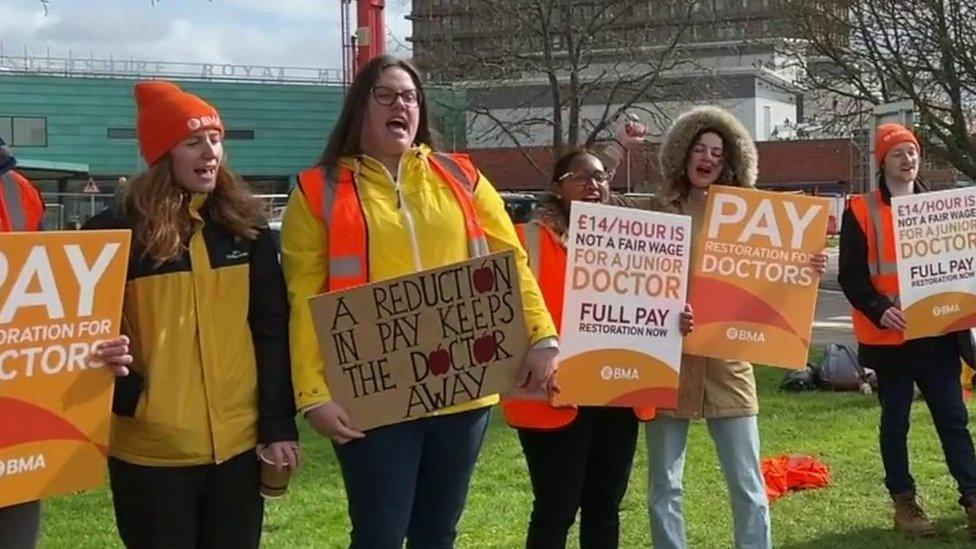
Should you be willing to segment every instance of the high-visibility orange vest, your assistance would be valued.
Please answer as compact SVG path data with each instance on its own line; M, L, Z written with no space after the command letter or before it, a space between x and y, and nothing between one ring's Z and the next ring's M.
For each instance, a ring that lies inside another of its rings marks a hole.
M879 293L888 297L893 303L898 304L899 286L891 206L885 203L882 196L882 191L879 189L872 192L857 196L851 199L849 206L851 210L865 234L867 245L867 261L870 279L874 287ZM854 307L852 311L852 323L856 339L860 343L870 345L902 345L905 340L901 330L879 328L865 315Z
M337 170L338 174L327 174L323 166L317 166L300 173L298 183L312 210L324 223L328 229L329 276L323 287L323 291L337 291L369 283L368 230L364 212L352 170L344 167ZM427 158L431 168L443 177L463 210L471 258L489 254L489 248L482 224L473 199L479 173L466 154L431 153Z
M25 231L39 231L42 223L44 210L44 204L40 194L27 178L12 170L0 177L0 232Z
M516 231L529 259L529 265L540 286L544 300L556 326L560 332L564 298L565 276L567 256L566 248L556 234L542 223L532 222L516 226ZM504 417L509 425L520 428L552 430L567 426L574 421L578 413L576 407L555 407L542 400L505 399L501 403ZM639 419L646 421L654 418L656 412L654 407L634 408L634 413Z

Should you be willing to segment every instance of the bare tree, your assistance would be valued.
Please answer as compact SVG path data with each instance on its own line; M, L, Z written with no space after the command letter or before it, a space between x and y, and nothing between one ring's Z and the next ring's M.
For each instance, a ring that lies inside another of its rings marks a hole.
M468 29L450 38L443 55L427 63L432 79L453 82L467 93L468 111L473 114L473 137L507 142L520 148L539 134L549 136L556 156L569 149L595 141L622 113L643 111L642 118L660 127L666 125L667 115L655 107L658 101L671 100L667 75L689 61L680 52L681 41L698 10L698 1L654 0L469 0L457 8L456 17L470 17ZM423 37L424 27L417 28L416 2L414 38ZM524 155L541 175L543 171L528 154ZM478 40L468 40L473 33Z
M911 99L929 151L976 180L976 145L973 138L976 109L976 2L951 0L779 0L796 16L792 19L802 40L792 52L802 73L801 83L810 91L827 93L838 119L854 120L856 126L874 105Z

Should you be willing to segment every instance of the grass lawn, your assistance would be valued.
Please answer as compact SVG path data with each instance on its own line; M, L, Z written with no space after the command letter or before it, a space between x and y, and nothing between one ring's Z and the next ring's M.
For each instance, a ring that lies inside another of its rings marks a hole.
M884 487L876 433L879 411L875 397L856 394L782 394L776 389L784 371L770 368L757 368L761 407L760 423L763 457L784 453L808 453L823 459L832 469L833 485L826 489L788 495L772 504L774 545L781 548L944 547L967 545L963 512L956 504L955 484L947 471L929 413L922 402L915 402L910 442L913 470L927 509L943 534L935 540L910 543L891 531L891 510ZM523 543L531 501L531 492L517 436L495 415L488 434L459 531L458 548L517 548ZM277 548L326 548L346 546L348 526L341 480L331 447L302 424L307 465L293 483L286 498L268 505L263 546ZM732 546L732 528L726 490L705 425L699 422L691 427L685 479L685 514L691 547L716 548ZM85 494L54 499L46 503L43 547L72 549L121 547L115 531L110 494L106 488ZM622 509L622 547L650 547L650 533L645 511L646 481L646 456L642 433L629 490ZM576 546L575 532L570 546Z

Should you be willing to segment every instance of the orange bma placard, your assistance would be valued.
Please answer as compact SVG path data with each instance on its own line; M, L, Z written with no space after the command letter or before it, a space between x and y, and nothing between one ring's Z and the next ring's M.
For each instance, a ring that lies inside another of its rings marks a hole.
M130 231L0 233L0 507L99 486L104 478L109 432L113 374L102 363L88 363L88 356L96 342L118 337L129 251Z
M820 277L810 264L812 256L824 250L829 209L829 199L808 196L728 187L712 187L708 198L704 219L693 254L693 269L688 298L694 310L695 330L684 339L684 352L695 355L755 362L781 367L800 369L806 364Z

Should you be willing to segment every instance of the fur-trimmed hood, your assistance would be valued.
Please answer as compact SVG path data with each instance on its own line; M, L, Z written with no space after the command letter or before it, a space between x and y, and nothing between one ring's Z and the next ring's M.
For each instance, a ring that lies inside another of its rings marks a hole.
M664 183L662 190L664 196L675 196L680 194L682 190L680 182L685 174L685 156L692 140L699 131L708 128L716 130L721 133L724 143L726 166L731 172L731 181L724 177L720 182L741 187L755 187L758 171L758 155L756 147L747 129L729 112L721 108L713 106L700 106L687 111L677 118L667 132L659 149L659 164Z
M561 238L565 238L568 233L567 220L567 215L558 199L554 195L550 194L544 197L531 213L531 221L537 222L543 224Z

